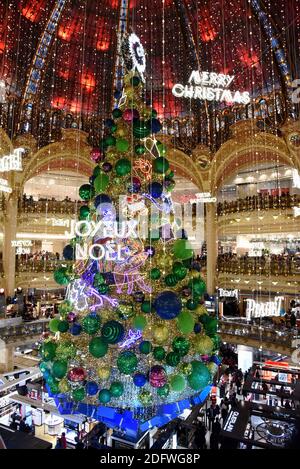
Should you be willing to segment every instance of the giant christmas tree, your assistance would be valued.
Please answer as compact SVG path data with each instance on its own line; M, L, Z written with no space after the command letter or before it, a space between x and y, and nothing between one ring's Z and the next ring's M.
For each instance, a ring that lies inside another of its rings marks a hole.
M174 175L168 161L168 150L156 135L162 130L156 111L144 104L144 87L141 73L144 59L138 39L132 34L131 42L124 42L123 51L128 70L118 105L107 122L104 136L99 147L92 150L91 156L96 165L89 182L80 188L80 196L86 203L80 209L75 237L64 250L65 259L73 260L71 267L61 267L53 275L60 285L67 285L67 295L60 307L60 318L51 319L49 336L45 338L40 347L41 362L40 367L50 392L55 396L60 409L65 412L76 411L88 414L111 425L118 425L118 418L126 409L133 421L159 426L191 404L199 402L199 396L211 383L219 362L217 356L218 342L216 319L208 315L203 303L205 284L201 276L199 263L194 261L191 247L173 212L171 194L175 186ZM184 403L166 411L165 405Z

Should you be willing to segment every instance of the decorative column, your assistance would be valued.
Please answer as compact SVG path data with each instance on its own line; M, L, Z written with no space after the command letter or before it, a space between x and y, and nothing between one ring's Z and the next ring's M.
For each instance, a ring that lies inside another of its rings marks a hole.
M207 261L207 291L209 295L215 295L216 282L216 278L217 272L216 273L217 259L217 240L216 217L216 210L215 203L208 203L205 205L206 211L206 222L205 226L206 230Z
M17 229L18 207L18 193L14 192L9 198L6 203L6 211L4 221L3 263L4 271L5 288L5 292L6 296L13 296L15 287L16 259L15 249L12 245L12 241L16 240Z
M0 373L11 371L13 371L14 367L14 346L12 345L7 345L4 341L0 339Z

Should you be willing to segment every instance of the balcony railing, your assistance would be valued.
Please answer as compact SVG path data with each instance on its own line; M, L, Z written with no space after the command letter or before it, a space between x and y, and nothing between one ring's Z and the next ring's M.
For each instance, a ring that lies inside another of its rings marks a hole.
M293 348L293 341L300 337L300 335L296 329L285 329L283 328L279 330L273 326L262 326L246 323L245 319L242 321L228 320L224 319L224 320L219 321L218 329L220 334L224 334L228 335L246 337L249 339L272 344L283 345L290 348Z
M294 256L273 256L251 257L245 256L239 257L235 255L227 254L218 256L218 271L222 273L227 273L239 275L245 274L252 275L275 275L273 276L282 275L287 276L296 275L300 275L300 257Z
M79 201L65 200L61 201L42 199L35 201L31 198L24 197L19 199L18 203L18 207L19 213L30 213L34 214L43 213L59 214L70 215L77 215L79 209L85 202Z
M59 260L35 259L34 258L24 259L17 258L16 267L16 273L35 273L54 272L58 268L64 266L68 266L72 264L72 262Z
M300 195L296 195L284 194L280 196L266 195L259 194L254 196L249 196L245 198L240 198L234 201L228 202L218 203L217 208L217 212L218 216L222 216L239 212L244 212L262 210L273 210L279 209L283 210L290 209L294 207L300 207Z
M18 338L23 337L31 337L35 338L37 336L41 336L43 333L48 331L49 320L46 319L42 320L38 320L33 322L25 323L3 327L0 327L0 338L5 342L11 342Z

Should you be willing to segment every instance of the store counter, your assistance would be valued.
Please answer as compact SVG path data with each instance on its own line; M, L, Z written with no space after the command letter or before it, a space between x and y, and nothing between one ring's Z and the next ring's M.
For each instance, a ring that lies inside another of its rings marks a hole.
M45 420L45 424L48 428L47 433L52 436L60 435L62 431L62 427L64 422L64 419L60 417L55 415L51 415Z

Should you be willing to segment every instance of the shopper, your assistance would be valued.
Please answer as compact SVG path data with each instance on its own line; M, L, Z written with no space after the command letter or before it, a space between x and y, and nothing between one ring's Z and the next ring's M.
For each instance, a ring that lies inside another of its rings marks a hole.
M212 424L214 421L215 417L215 413L213 405L211 405L207 410L207 415L209 422L209 431L211 430Z
M219 419L220 418L216 417L215 421L212 425L212 433L216 433L214 434L219 435L221 430L221 425L219 421Z
M67 448L67 444L65 432L64 431L61 435L61 445L62 449L66 449Z
M194 443L196 447L196 449L205 449L206 447L206 434L207 430L203 423L201 421L198 427L195 432Z

